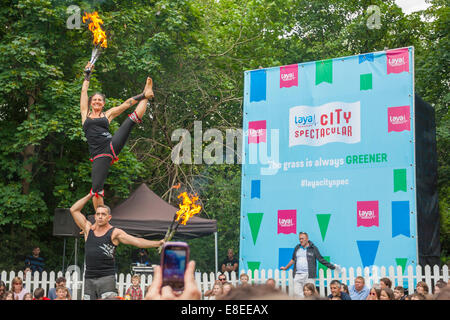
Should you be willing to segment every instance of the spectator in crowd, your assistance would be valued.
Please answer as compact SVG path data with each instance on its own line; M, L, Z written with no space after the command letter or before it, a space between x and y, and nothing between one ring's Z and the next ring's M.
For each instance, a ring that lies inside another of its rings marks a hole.
M349 290L347 285L343 283L341 283L341 291L347 293L349 295L350 295Z
M415 292L417 293L415 293L411 295L409 300L426 300L426 297L422 294Z
M443 280L441 279L437 281L434 287L434 292L433 292L435 295L439 293L441 290L447 286L447 283Z
M405 298L406 297L404 288L401 286L396 286L394 290L394 300L404 300Z
M238 270L238 259L234 257L234 253L232 248L229 248L227 252L227 256L222 263L221 268L222 273L235 271L236 273Z
M240 276L240 283L241 287L243 285L247 285L249 281L249 277L248 274L242 273Z
M318 293L316 288L314 284L312 283L306 283L303 287L303 294L305 298L309 299L314 298L319 296L319 293Z
M394 293L390 288L384 287L386 288L381 289L380 296L380 300L395 300Z
M392 285L392 281L389 278L385 277L380 279L380 283L381 289L386 288L386 287L391 289Z
M46 297L45 296L45 290L42 288L36 288L33 293L34 297L33 300L52 300Z
M23 300L24 295L29 292L26 288L23 287L23 283L22 278L18 277L15 277L12 281L12 290L14 294L14 300Z
M366 300L378 300L380 299L381 289L379 284L374 284L374 285L370 290L369 294Z
M216 283L222 284L226 282L227 281L226 276L226 275L222 273L222 274L219 275L217 281L216 279L213 286L213 288ZM208 297L212 295L213 293L213 289L208 289L204 294L205 297Z
M143 294L140 285L140 276L138 275L133 275L132 278L132 285L127 289L126 294L130 296L130 300L142 300L143 298Z
M308 238L308 234L304 232L299 232L299 244L296 245L293 252L292 258L287 265L280 268L282 270L288 270L293 264L294 268L293 272L294 276L294 291L296 295L302 297L303 295L303 286L307 283L314 283L316 276L317 267L316 260L317 260L325 266L333 270L336 269L339 273L341 270L340 265L332 264L324 259L317 248Z
M69 292L68 288L64 287L57 287L56 289L56 293L57 297L53 300L71 300L71 296Z
M222 283L215 283L212 290L212 294L209 296L209 300L217 300L217 299L222 297L223 293L223 287Z
M264 285L247 285L243 286L240 286L234 289L225 297L218 298L220 299L231 300L293 300L290 296L278 289L270 286Z
M32 281L33 279L33 272L32 272L30 267L25 267L24 272L23 278L26 280L27 278L27 274L30 273L31 277L30 277Z
M133 251L133 255L132 258L134 263L142 265L149 265L150 263L147 251L145 248L138 248Z
M270 279L267 279L265 284L269 286L272 286L274 288L276 287L276 283L274 279L272 278L268 278Z
M45 261L44 258L40 257L40 249L38 246L34 246L36 247L33 247L32 254L27 256L25 260L25 267L29 267L32 272L32 276L37 270L40 274L44 269L45 265Z
M48 297L51 301L52 300L56 299L57 295L56 294L56 289L59 287L66 287L66 278L64 277L58 277L55 282L55 288L52 288L49 290ZM72 293L70 289L68 288L70 295L72 295Z
M447 284L447 286L441 289L440 290L438 294L436 294L435 299L436 300L450 300L450 288Z
M222 286L223 292L223 296L225 296L229 294L234 287L230 282L225 282L225 284L224 282Z
M419 281L416 286L416 292L423 295L426 299L431 299L431 295L429 293L429 288L425 281Z
M162 271L160 266L155 266L153 280L148 290L144 299L147 300L200 300L201 296L201 293L197 286L195 279L195 261L191 260L187 265L184 277L184 281L185 285L183 292L181 293L174 292L170 286L166 286L162 287Z
M365 287L365 281L364 277L358 275L355 279L354 284L349 287L349 294L352 300L366 300L369 294L370 290L366 285Z
M22 300L33 300L33 298L32 294L28 292L29 293L27 293L24 295Z
M334 280L330 282L330 286L331 294L327 297L331 300L334 297L338 297L342 300L351 300L350 296L346 293L340 290L342 285L341 285L340 281L336 280Z
M0 300L3 300L3 297L6 292L6 286L4 282L2 281L0 281Z
M14 296L14 292L12 291L6 291L3 297L3 300L16 300Z

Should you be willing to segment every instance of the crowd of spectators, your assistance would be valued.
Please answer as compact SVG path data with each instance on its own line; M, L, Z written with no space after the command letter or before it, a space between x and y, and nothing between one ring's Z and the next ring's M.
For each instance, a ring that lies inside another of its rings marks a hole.
M320 295L317 287L311 283L307 283L303 288L303 296L290 296L277 287L275 279L271 278L267 279L264 284L255 285L250 283L248 274L241 274L238 284L234 285L227 278L225 273L220 273L211 289L199 294L199 299L208 300L236 300L263 297L271 299L342 300L450 300L450 283L438 279L431 291L425 280L418 282L412 294L407 294L406 290L401 286L392 287L392 282L387 278L382 278L379 283L373 284L370 288L366 285L363 277L357 277L352 285L348 286L338 280L331 280L329 290L330 294L325 297ZM66 279L62 277L56 278L55 287L49 289L47 295L45 289L40 287L35 289L31 293L25 286L21 277L14 277L9 288L4 282L0 280L0 300L71 300L72 294L71 289L66 287ZM145 294L140 287L140 275L133 275L132 280L132 285L128 287L123 297L114 297L123 300L140 300L149 299L148 292L151 287L146 287Z

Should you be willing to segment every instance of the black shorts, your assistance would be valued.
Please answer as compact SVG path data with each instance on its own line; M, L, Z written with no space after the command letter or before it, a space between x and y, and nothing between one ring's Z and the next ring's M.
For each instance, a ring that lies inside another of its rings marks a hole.
M104 299L108 297L113 297L117 296L116 279L115 275L109 275L111 276L106 276L98 278L88 279L85 278L83 300L93 300Z

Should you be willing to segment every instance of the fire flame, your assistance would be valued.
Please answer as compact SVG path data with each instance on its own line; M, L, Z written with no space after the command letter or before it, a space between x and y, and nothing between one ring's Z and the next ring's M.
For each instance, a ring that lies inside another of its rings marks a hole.
M177 183L179 184L172 186L173 189L179 189L181 185L181 183Z
M92 32L94 37L93 42L95 45L99 45L104 48L107 48L107 43L106 34L103 29L102 31L101 25L103 24L103 20L99 17L97 12L91 13L93 14L89 13L86 12L82 19L83 19L83 23L87 23L85 22L89 20L91 21L88 26L90 31Z
M183 198L182 204L179 204L180 209L176 213L176 221L178 221L182 218L181 224L186 225L187 221L194 215L200 212L202 208L200 205L196 204L199 198L197 195L191 197L186 193L188 192L183 192L177 197L179 198Z

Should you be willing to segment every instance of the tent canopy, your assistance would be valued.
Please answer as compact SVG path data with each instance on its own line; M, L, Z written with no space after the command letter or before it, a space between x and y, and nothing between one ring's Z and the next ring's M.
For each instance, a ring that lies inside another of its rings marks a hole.
M173 218L178 209L165 201L148 188L146 184L141 184L127 199L113 209L111 213L112 217L110 224L132 235L152 239L160 239L164 237L173 220ZM194 216L189 219L186 225L180 225L174 235L174 239L187 239L205 236L213 233L217 231L217 221ZM93 216L89 216L89 220L93 221Z

